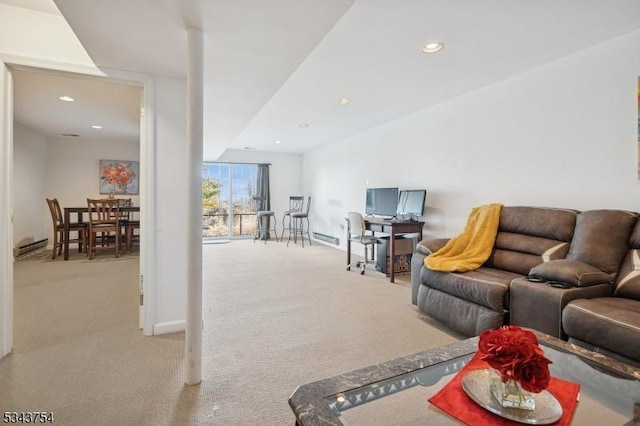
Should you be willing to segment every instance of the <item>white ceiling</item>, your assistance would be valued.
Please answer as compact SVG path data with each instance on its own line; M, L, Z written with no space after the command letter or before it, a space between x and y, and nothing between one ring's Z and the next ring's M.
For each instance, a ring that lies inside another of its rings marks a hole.
M640 28L640 2L636 0L456 0L231 0L82 0L55 0L56 4L97 66L159 75L174 78L186 78L186 26L202 27L205 35L205 153L220 153L222 149L251 147L258 150L301 153L360 132L531 69L580 50ZM445 43L445 49L437 55L423 55L421 45L434 38ZM344 96L353 99L349 105L340 105L336 102ZM34 101L28 110L32 113L39 103ZM22 1L0 0L5 3L27 3ZM299 123L309 123L309 128L299 128Z
M140 87L118 83L92 77L82 77L77 75L20 68L13 70L14 90L14 111L15 121L50 138L66 137L99 142L110 141L139 142L140 127L139 123L141 91ZM71 96L75 102L62 102L59 96ZM103 127L95 130L94 125Z
M2 0L0 3L12 6L53 14L60 14L54 2L50 0Z

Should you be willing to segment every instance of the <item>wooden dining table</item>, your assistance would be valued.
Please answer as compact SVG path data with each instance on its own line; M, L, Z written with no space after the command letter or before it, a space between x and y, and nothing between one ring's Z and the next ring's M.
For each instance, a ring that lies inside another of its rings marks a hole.
M72 214L76 214L76 218L75 222L82 223L84 222L84 214L89 212L88 206L82 207L64 207L64 233L63 256L64 261L69 259L69 240L71 217ZM139 206L120 206L120 212L139 212L140 210Z

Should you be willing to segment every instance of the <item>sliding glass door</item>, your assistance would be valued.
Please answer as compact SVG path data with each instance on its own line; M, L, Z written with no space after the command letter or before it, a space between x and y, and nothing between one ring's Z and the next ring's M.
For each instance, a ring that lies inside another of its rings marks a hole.
M221 238L254 236L256 231L256 220L252 197L255 195L258 166L254 164L210 163L204 163L203 168L203 237L216 237Z

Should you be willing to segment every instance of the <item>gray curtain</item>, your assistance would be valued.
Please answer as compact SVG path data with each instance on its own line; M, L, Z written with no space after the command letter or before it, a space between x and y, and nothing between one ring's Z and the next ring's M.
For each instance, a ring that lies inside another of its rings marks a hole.
M256 196L264 198L264 201L260 201L255 207L259 210L270 210L270 195L269 172L269 164L258 164L256 192ZM270 239L270 233L267 231L270 227L270 218L265 216L263 224L263 232L261 232L260 239Z
M269 172L269 164L258 164L256 196L260 197L264 197L265 201L260 205L258 207L259 210L270 210L270 195Z

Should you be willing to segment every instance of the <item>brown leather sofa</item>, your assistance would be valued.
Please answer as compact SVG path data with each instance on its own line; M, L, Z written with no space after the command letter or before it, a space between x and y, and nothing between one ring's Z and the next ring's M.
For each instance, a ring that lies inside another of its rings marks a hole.
M575 299L569 302L562 311L562 327L569 341L594 351L608 355L640 367L640 220L637 221L629 240L629 249L624 258L614 286L613 293L604 297Z
M424 265L424 258L446 244L446 239L419 241L412 259L412 300L419 310L463 335L472 336L504 324L513 324L536 329L590 348L597 347L615 356L620 355L640 362L640 224L637 213L619 210L594 210L582 212L567 209L505 206L502 210L498 232L491 257L478 270L461 273L432 271ZM626 349L632 336L636 343L632 349ZM540 282L528 281L527 277L534 276Z
M424 266L424 258L444 245L447 240L427 240L419 243L412 258L412 293L413 301L422 312L467 336L475 336L487 329L495 328L508 323L509 301L509 286L512 281L528 274L531 269L547 260L563 259L569 251L569 244L572 238L578 212L573 210L536 207L514 207L504 206L501 212L497 235L492 254L488 260L477 270L462 273L433 271Z

